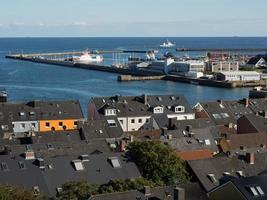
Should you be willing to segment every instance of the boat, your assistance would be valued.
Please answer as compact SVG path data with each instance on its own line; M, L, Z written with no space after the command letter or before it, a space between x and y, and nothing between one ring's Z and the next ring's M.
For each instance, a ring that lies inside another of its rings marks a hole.
M160 47L165 48L170 48L175 46L176 45L168 40L167 41L160 45Z
M249 91L249 98L267 98L267 88L265 87L257 87L253 88L253 89Z
M104 59L102 55L90 53L89 51L85 51L81 56L73 56L72 60L73 60L74 63L98 63L103 62Z

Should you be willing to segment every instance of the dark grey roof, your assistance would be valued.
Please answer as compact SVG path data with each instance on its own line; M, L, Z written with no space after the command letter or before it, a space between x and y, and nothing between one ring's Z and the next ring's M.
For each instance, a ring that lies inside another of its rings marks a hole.
M190 105L183 95L147 95L147 102L145 105L143 96L124 96L102 97L96 97L92 98L92 102L95 104L96 108L100 114L104 114L103 112L105 107L108 106L117 109L117 116L120 117L143 116L149 116L153 114L152 108L159 106L164 106L164 114L176 114L173 109L174 105L175 106L181 105L185 107L185 113L193 113L192 109Z
M236 123L236 120L234 116L230 111L224 104L217 101L213 101L215 102L204 102L200 103L202 107L207 113L212 121L217 125L223 125L231 123Z
M237 171L243 171L244 176L254 176L259 174L263 172L267 169L267 155L262 153L263 154L256 154L256 160L254 165L249 164L244 160L242 155L238 156L233 156L232 158L224 156L220 156L212 158L213 159L197 160L187 161L188 164L197 178L205 189L207 192L234 177L238 177ZM217 182L212 182L208 175L209 174L214 174L215 178L216 178ZM224 171L230 173L230 175L224 175Z
M236 179L232 179L231 181L242 194L248 199L253 199L266 200L267 196L267 175L262 175L258 176L254 176L242 178ZM255 186L260 186L260 187L264 193L263 197L262 195L254 196L252 192L250 191L249 187L252 187L250 186L257 187Z
M0 183L7 184L11 184L21 186L25 186L29 187L38 186L42 192L49 194L50 196L54 196L56 193L56 188L61 187L61 185L68 181L74 181L85 180L92 184L104 184L114 179L127 179L136 178L141 176L137 166L122 154L120 153L112 153L108 154L102 153L104 154L92 155L88 155L88 162L83 162L84 170L79 171L75 171L72 161L80 158L79 155L65 156L57 156L45 159L44 160L45 166L44 170L40 169L33 161L24 161L26 165L26 169L23 170L19 168L18 162L23 159L20 157L15 157L6 155L0 157L1 161L7 163L9 170L7 171L0 170ZM117 168L113 167L110 161L110 157L117 157L121 166ZM49 164L52 168L48 168Z
M261 58L263 58L267 63L267 54L263 55L257 55L251 58L247 63L248 64L252 65L256 65Z
M118 120L115 118L106 118L108 119L90 120L81 125L81 130L84 134L86 139L89 140L99 138L118 138L122 137L123 133L123 131ZM111 125L108 122L113 121L116 123Z
M174 197L174 187L170 186L166 186L164 187L160 187L152 188L150 189L151 193L152 194L146 197L143 191L138 191L136 190L118 193L105 194L101 195L95 195L88 199L93 200L134 200L138 199L143 200L175 200ZM205 193L198 183L187 183L189 184L179 185L179 187L184 189L185 191L185 200L204 200L208 199Z

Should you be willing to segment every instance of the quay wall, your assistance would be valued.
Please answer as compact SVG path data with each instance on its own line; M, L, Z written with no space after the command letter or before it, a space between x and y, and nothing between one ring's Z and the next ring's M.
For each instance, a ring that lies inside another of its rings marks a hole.
M136 81L151 80L161 80L166 76L140 76L124 75L119 75L118 77L118 81L122 81L120 82L127 81Z

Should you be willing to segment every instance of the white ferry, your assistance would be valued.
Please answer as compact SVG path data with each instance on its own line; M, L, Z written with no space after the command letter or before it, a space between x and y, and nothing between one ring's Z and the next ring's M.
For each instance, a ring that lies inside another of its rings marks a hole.
M175 46L175 44L167 40L167 41L160 45L160 47L165 48L170 48Z

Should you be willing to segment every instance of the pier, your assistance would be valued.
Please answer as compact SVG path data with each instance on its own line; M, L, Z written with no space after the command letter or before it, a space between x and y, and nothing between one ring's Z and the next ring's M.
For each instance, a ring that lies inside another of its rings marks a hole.
M74 52L63 52L61 53L52 53L30 54L21 54L7 55L6 58L11 59L20 60L39 63L62 66L67 67L82 69L89 70L93 70L112 73L119 74L118 78L117 80L121 82L129 81L162 80L192 84L199 85L215 87L233 88L238 87L244 87L267 86L267 80L253 81L233 81L229 82L225 81L218 81L214 80L197 78L193 78L181 76L174 74L167 75L162 72L148 69L144 69L140 68L141 69L132 68L128 66L122 66L118 67L114 66L110 66L102 64L96 64L92 63L86 64L80 63L76 63L72 61L61 59L53 59L48 57L57 55L59 56L66 55ZM75 54L80 54L83 52L75 52ZM108 51L111 52L116 52L114 51Z

